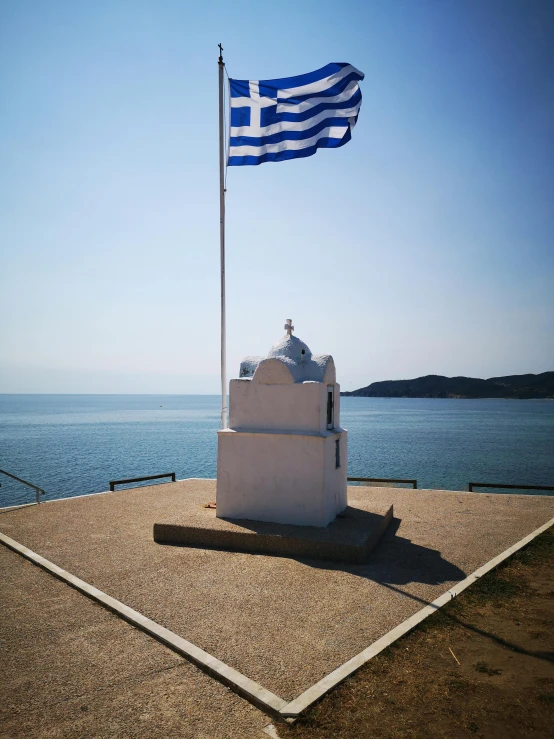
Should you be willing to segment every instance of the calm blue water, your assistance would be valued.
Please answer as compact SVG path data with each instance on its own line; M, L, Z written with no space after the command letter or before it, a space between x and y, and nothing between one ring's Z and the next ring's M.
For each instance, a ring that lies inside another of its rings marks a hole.
M174 471L178 477L215 477L220 401L218 396L90 395L0 395L0 467L45 488L50 499L107 490L108 480ZM349 430L349 476L417 478L419 487L464 490L469 480L554 485L554 401L351 398L342 397L341 424ZM0 475L0 506L34 501L33 491Z

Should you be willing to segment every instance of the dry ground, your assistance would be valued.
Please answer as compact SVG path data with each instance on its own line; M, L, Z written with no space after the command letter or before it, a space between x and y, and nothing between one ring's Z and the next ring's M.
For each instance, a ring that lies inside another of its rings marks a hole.
M350 739L370 737L404 737L412 739L435 737L484 737L489 738L554 737L554 530L550 529L501 567L488 575L419 627L369 663L354 676L339 687L292 727L277 726L279 736L285 739Z

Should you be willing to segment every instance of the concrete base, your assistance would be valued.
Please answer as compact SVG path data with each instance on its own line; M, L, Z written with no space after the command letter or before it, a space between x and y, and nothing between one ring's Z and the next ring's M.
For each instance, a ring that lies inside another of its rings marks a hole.
M206 517L202 504L215 499L216 480L188 480L41 503L0 514L0 531L202 649L288 702L287 713L293 713L345 677L383 643L383 637L423 609L437 611L436 600L466 577L554 517L554 497L352 486L347 489L350 506L378 513L383 502L394 505L394 521L370 556L368 564L327 564L316 560L251 555L190 547L160 546L151 537L154 522L195 525ZM27 564L12 562L16 555L0 545L0 583L2 658L2 695L5 706L25 706L25 710L0 719L4 736L17 737L61 734L80 736L113 736L115 721L118 735L136 735L137 718L142 712L141 734L147 737L160 735L160 705L163 709L164 736L222 736L222 728L234 737L255 737L252 708L240 709L240 699L163 647L148 650L149 639L112 616L101 629L103 609L79 604L80 594Z
M176 521L154 523L154 539L156 543L280 556L355 563L364 563L393 519L393 506L384 502L370 511L349 506L331 523L325 528L244 520L230 520L217 518L214 509L195 509L188 518L186 508Z

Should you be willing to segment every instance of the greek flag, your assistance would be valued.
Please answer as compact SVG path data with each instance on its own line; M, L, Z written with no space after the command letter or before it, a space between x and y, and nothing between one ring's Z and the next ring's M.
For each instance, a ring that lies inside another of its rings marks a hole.
M362 97L358 82L364 79L364 75L350 64L342 63L332 63L314 72L290 78L254 81L230 79L230 132L228 166L255 165L270 161L275 162L314 155L319 148L338 148L351 140L351 132L357 121Z

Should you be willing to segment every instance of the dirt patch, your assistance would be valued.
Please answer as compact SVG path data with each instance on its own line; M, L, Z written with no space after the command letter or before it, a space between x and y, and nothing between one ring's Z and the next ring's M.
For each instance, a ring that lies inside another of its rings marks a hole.
M551 528L501 567L486 576L451 603L374 659L334 691L291 727L278 725L279 736L283 739L381 737L425 738L432 737L482 737L503 739L521 737L551 737L554 714L554 533Z

